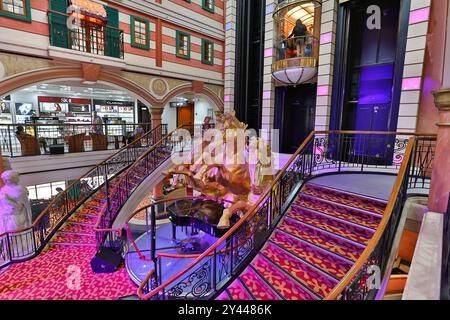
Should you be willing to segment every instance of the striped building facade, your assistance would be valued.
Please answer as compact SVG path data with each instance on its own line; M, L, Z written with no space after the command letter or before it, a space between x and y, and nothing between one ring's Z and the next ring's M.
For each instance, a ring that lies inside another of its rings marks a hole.
M135 73L137 77L144 75L161 78L169 88L176 87L175 82L194 83L193 86L205 88L209 86L221 102L223 108L224 65L225 55L225 2L221 0L156 0L144 1L134 0L112 1L85 1L104 5L108 14L108 28L111 21L117 20L115 26L123 35L123 52L121 56L85 52L69 48L65 45L55 45L52 36L58 32L52 17L63 16L66 6L71 3L66 0L22 0L25 7L25 14L13 14L0 7L0 53L21 57L40 58L60 64L78 64L83 63L100 66L105 70ZM134 23L139 23L148 40L142 45L134 43ZM177 39L181 34L189 40L186 46L187 51L185 56L180 56L177 51ZM212 58L205 59L203 47L207 45L212 53ZM16 75L12 72L3 71L0 75L0 80ZM0 70L12 70L4 61L0 61ZM158 92L149 92L158 100ZM104 40L108 42L108 29ZM167 92L159 96L167 96Z

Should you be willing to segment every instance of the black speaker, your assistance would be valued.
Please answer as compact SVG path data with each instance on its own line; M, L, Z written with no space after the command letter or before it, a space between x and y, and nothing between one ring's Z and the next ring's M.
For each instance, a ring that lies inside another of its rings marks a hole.
M94 258L90 261L92 271L95 273L111 273L117 271L122 259L121 254L109 248L101 248L96 254Z
M54 144L49 146L50 152L51 155L58 154L64 154L65 150L64 149L64 144Z

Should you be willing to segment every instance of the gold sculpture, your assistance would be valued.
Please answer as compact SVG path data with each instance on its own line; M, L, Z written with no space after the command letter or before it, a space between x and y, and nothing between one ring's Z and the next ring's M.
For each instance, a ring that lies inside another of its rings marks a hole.
M218 115L214 134L221 136L223 140L213 138L209 141L204 141L202 136L201 146L203 151L199 156L195 154L195 150L191 150L191 159L194 159L193 164L185 164L175 165L165 173L166 177L173 179L172 188L190 187L206 196L227 199L236 203L229 208L225 209L218 227L229 227L229 220L233 214L244 209L248 210L251 206L250 193L261 194L271 183L273 176L271 172L273 162L270 147L266 142L259 138L254 137L245 141L244 146L239 149L238 137L246 131L247 125L239 121L235 116L235 111ZM222 161L223 163L205 164L203 157L205 150L210 152L211 160L216 156L218 148L222 147L223 152L226 142L231 138L234 144L233 153L230 158L235 161ZM253 168L249 162L250 152L257 161ZM236 161L238 159L244 160L243 163Z

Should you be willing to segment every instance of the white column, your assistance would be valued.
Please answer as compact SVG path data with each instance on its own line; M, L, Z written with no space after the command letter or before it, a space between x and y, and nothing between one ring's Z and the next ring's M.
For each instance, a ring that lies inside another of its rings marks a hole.
M225 11L226 16L225 17L225 54L225 74L224 97L224 112L234 110L234 106L235 74L235 68L236 32L236 0L226 0Z
M265 20L265 31L264 54L263 88L262 107L262 118L261 125L262 133L261 137L267 141L271 140L268 134L274 127L275 89L274 80L273 80L271 71L273 60L273 52L275 36L274 33L274 29L273 12L277 4L277 0L266 0L266 4L265 11L266 15Z
M414 133L416 131L419 113L419 106L423 83L423 75L425 55L427 43L428 25L429 23L431 0L412 0L411 3L406 49L402 87L402 91L399 108L399 114L397 126L397 131Z
M333 77L334 59L336 36L337 14L338 4L336 0L324 0L322 3L321 24L320 35L320 41L318 65L318 72L317 95L316 105L315 128L317 131L330 129L329 128L331 109L331 101Z

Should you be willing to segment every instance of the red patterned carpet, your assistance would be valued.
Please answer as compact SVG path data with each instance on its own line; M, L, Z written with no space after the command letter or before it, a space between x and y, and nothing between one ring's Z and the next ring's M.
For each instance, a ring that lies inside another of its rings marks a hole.
M315 300L325 298L346 274L358 258L373 235L382 217L387 202L316 185L310 183L303 188L291 208L280 222L276 229L261 251L256 256L247 268L219 295L218 300L259 300L276 299L299 300Z
M136 293L136 289L123 266L116 273L106 274L96 274L91 271L90 262L96 252L93 229L97 218L98 207L94 205L102 205L101 195L88 201L85 206L77 211L53 238L50 245L37 257L27 262L12 265L9 269L0 275L0 299L6 300L110 300Z

